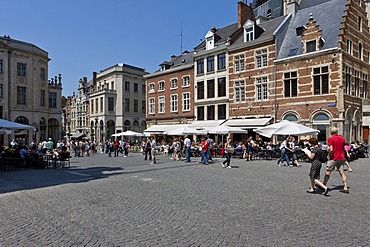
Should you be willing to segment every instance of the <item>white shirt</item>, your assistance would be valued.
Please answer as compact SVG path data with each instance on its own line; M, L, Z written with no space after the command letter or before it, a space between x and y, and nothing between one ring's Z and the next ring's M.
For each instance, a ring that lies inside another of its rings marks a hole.
M191 147L191 140L189 138L185 138L184 143L185 147Z

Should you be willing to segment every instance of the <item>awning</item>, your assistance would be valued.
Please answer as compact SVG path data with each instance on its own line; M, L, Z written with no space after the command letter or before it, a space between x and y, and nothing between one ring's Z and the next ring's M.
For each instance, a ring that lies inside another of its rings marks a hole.
M224 125L232 127L237 127L245 129L253 129L265 126L269 124L271 122L272 118L252 118L248 119L231 119L224 123Z
M179 128L188 126L188 124L170 124L166 125L164 124L162 125L153 125L148 128L145 131L144 129L144 134L147 135L154 134L165 135L166 133L166 132L174 130Z
M83 133L74 133L69 137L72 138L76 138L76 139L81 137L86 135Z
M189 126L191 128L210 128L218 126L224 123L227 120L207 120L205 121L196 121L192 122Z

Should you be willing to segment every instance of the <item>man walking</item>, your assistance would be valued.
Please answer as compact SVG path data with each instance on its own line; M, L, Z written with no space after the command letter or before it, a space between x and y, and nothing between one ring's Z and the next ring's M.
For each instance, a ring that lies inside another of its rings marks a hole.
M336 167L339 172L341 176L343 183L344 187L342 190L338 190L343 193L348 194L349 192L347 184L347 178L344 172L345 158L344 154L345 150L345 140L343 136L338 135L338 130L336 127L332 127L331 130L331 135L332 135L328 140L329 151L329 155L331 159L327 164L327 171L326 171L323 184L326 186L328 181L329 181L331 174L331 173Z
M185 153L185 161L186 163L191 162L190 157L191 145L191 141L189 137L187 135L184 141Z
M207 157L209 162L213 162L212 157L213 147L214 141L209 135L207 141L208 142L208 146Z

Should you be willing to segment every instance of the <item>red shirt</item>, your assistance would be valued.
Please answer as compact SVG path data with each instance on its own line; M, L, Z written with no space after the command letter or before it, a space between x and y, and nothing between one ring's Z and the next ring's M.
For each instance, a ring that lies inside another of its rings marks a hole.
M344 152L345 142L345 138L337 134L333 134L328 140L328 143L329 147L332 147L333 153L332 161L333 160L345 160Z
M208 151L208 148L209 146L207 141L202 141L201 143L201 147L203 152Z

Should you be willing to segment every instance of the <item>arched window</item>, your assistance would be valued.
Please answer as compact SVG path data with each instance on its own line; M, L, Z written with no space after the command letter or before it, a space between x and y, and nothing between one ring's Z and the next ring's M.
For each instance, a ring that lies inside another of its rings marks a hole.
M128 120L127 119L124 123L124 127L123 130L126 131L131 129L131 122Z
M133 123L133 131L140 132L140 126L139 122L135 120Z
M313 119L315 121L329 121L330 119L328 115L324 113L319 113L315 115Z
M362 60L363 60L363 46L361 42L360 41L358 48L359 46L359 59Z
M296 115L292 114L288 114L284 117L284 121L285 120L293 122L297 122L298 121L298 117Z
M29 124L29 120L25 117L24 116L20 116L16 118L15 121L16 122L21 124L25 124L28 125Z

